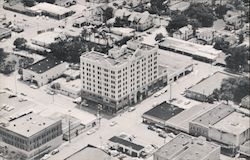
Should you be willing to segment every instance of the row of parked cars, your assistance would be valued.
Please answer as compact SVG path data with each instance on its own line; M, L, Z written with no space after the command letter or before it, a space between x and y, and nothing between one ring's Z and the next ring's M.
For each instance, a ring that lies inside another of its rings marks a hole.
M158 133L158 137L159 136L163 138L167 138L168 135L170 138L174 138L176 136L172 133L165 133L167 132L163 130L163 129L155 127L156 126L149 125L147 128L150 130L154 131Z
M7 22L3 22L2 24L4 27L9 29L14 32L20 33L24 31L25 30L21 27L14 24L13 25L11 21Z

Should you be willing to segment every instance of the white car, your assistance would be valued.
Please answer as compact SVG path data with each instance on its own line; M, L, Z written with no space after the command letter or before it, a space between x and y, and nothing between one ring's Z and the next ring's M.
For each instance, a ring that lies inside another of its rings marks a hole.
M112 121L110 124L110 126L115 126L117 123L118 122Z
M30 88L37 89L39 88L37 86L32 84L31 86L30 84Z
M40 159L42 160L46 160L52 156L50 154L46 154Z
M59 151L59 149L55 149L50 153L53 155L57 154Z
M95 129L92 129L88 131L87 134L88 135L94 134L96 131Z
M154 94L154 97L157 97L161 95L163 93L160 92L158 92Z
M135 110L135 107L130 107L128 110L128 112L131 112Z

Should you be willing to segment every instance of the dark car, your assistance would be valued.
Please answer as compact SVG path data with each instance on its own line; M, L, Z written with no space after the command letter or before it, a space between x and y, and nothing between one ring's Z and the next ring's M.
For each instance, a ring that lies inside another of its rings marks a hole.
M155 131L155 127L149 125L147 128L150 130Z

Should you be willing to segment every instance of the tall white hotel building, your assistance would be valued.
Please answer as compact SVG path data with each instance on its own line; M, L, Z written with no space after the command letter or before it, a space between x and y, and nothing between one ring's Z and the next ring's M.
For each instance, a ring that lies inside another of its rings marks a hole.
M136 103L144 98L148 95L148 91L154 87L157 82L158 74L158 60L157 58L158 46L152 46L138 42L137 40L131 40L126 43L128 44L118 48L114 48L110 50L108 54L104 54L99 52L94 51L86 52L80 57L81 61L81 68L82 94L82 98L91 101L101 104L105 110L111 113L114 113L122 108L127 105L131 105Z

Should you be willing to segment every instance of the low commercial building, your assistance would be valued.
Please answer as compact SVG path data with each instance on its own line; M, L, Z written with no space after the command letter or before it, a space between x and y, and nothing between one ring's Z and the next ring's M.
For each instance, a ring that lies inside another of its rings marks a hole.
M87 145L87 146L78 151L66 158L63 160L119 160L116 158L111 156L105 151L101 149L91 145Z
M238 157L243 158L249 159L250 157L250 140L249 140L244 143L245 144L240 145L240 149L239 150L240 156Z
M219 50L214 49L211 45L203 45L194 43L179 39L171 37L166 37L164 41L160 43L159 44L159 48L162 49L172 51L175 53L177 53L187 55L192 57L197 60L203 61L209 63L217 64L218 63L217 60L222 57L223 57L223 52Z
M136 144L130 141L117 136L115 136L109 139L109 145L112 146L116 146L113 148L117 148L118 151L128 154L133 157L140 157L142 153L143 149L144 151L144 146L142 146L138 144Z
M190 134L189 128L189 124L195 119L212 109L216 107L217 105L206 103L202 103L204 104L196 105L194 106L189 109L187 109L178 114L166 121L165 126L166 124L166 129L176 133L182 132Z
M75 98L80 97L81 93L81 80L79 79L72 80L65 78L60 78L58 79L57 79L51 83L51 89L57 93L59 93L66 96L73 98Z
M193 120L189 123L189 132L191 135L198 136L202 136L208 138L210 138L209 132L210 126L212 126L219 122L226 117L235 111L231 106L227 105L226 105L222 103L218 105L214 108L205 113Z
M74 12L71 10L67 8L52 4L44 2L40 3L39 3L32 7L27 8L27 9L29 13L29 14L34 15L43 15L47 16L60 20L69 16L73 14Z
M236 76L234 75L223 72L217 72L212 75L208 77L201 80L201 81L194 85L188 88L185 92L185 97L204 102L206 102L209 100L209 96L213 94L213 92L215 89L219 89L224 79L232 78L236 78Z
M220 160L220 146L210 142L208 142L202 137L200 137L196 138L186 134L182 133L176 136L176 137L166 144L164 145L153 154L154 158L154 160L180 160L184 159L189 160Z
M1 28L0 26L0 40L3 40L1 39L11 37L11 30L5 28Z
M235 155L239 149L240 145L244 144L246 141L250 140L250 127L249 129L250 122L250 118L241 113L235 112L233 112L227 116L213 125L209 125L209 131L208 135L210 139L220 144L222 148L223 153L233 155Z
M187 75L193 71L193 62L191 57L188 57L183 55L175 54L170 51L167 51L159 49L158 52L158 56L159 72L158 70L159 76L159 81L163 81L161 82L166 85L178 80L178 79Z
M49 48L49 46L53 43L55 43L59 41L59 40L63 40L66 39L66 36L58 32L50 31L49 32L45 32L40 34L36 36L31 39L31 43L42 47Z
M23 72L22 76L24 81L31 81L29 82L34 83L39 87L44 85L48 83L62 75L65 70L66 70L68 65L67 64L66 62L60 61L54 58L46 58L33 64L24 69L23 68Z
M240 106L248 109L250 109L250 95L245 96L243 99L242 97L241 104L239 105L242 105Z
M1 123L0 128L1 145L7 147L10 152L12 151L20 153L24 159L28 159L37 160L41 158L45 154L53 150L59 146L62 142L62 125L61 121L55 121L51 119L43 117L33 113L29 113L24 115L20 115L10 120L6 123Z
M146 112L142 115L143 121L143 122L151 124L158 126L162 128L165 128L166 121L176 115L177 115L183 111L184 109L178 107L174 105L170 104L165 101L165 102L162 103L153 108Z

